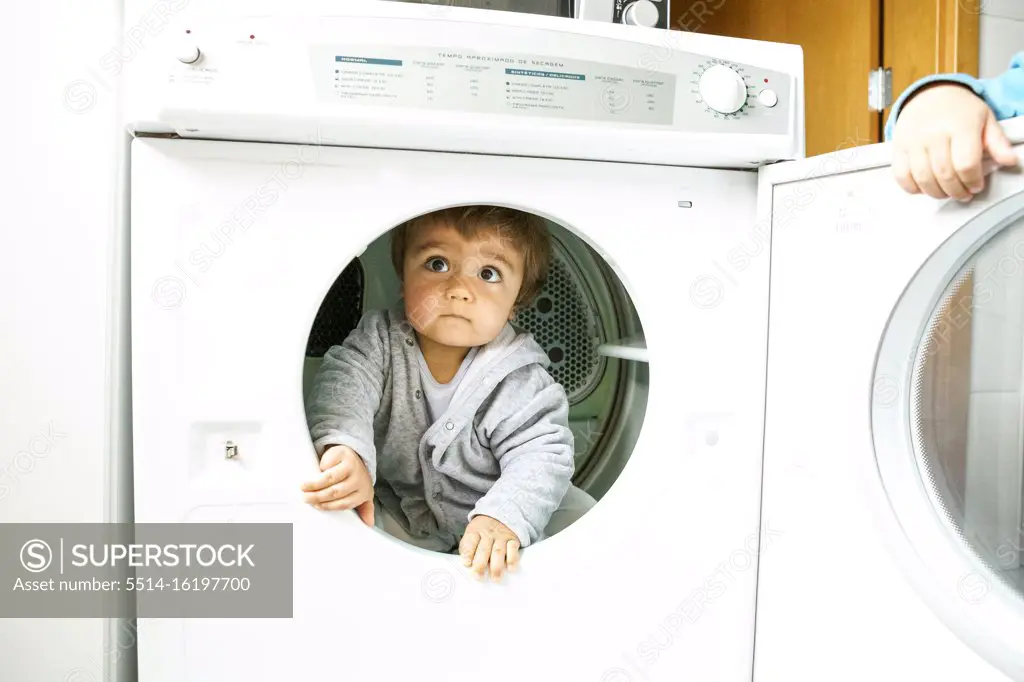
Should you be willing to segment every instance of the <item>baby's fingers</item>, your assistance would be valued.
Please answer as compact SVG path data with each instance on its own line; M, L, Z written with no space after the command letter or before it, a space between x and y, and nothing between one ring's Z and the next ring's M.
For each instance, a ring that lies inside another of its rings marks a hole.
M951 151L951 139L944 136L932 143L927 150L931 163L934 176L941 189L941 196L954 198L961 201L969 199L971 194L961 181L953 162Z
M985 148L993 159L1003 166L1016 166L1019 162L1017 156L1004 132L993 113L989 111L983 134Z
M510 572L519 570L520 552L519 554L520 544L518 540L509 540L507 544L506 564Z
M471 566L480 538L479 532L471 531L464 535L460 543L459 552L464 566L467 567Z
M899 186L905 191L911 194L917 194L921 192L913 177L910 167L907 152L901 149L897 149L893 151L892 166L892 171Z
M933 174L932 165L928 149L922 146L908 152L910 169L915 182L922 192L933 198L940 199L946 197Z
M365 502L365 495L359 492L355 492L342 498L325 502L313 503L316 508L322 510L345 510L353 508Z
M346 480L319 491L304 494L304 500L310 504L320 504L327 503L347 497L354 493L360 492L354 482L347 479Z
M478 578L482 578L487 569L492 547L494 543L494 539L486 535L482 535L476 549L471 569L472 573Z
M490 577L495 582L500 582L506 567L506 561L507 543L500 540L494 542L490 555Z
M952 165L964 186L972 193L980 192L984 186L982 167L982 139L978 133L953 135L950 145L950 153Z
M320 491L348 477L347 472L341 467L336 465L326 470L317 478L302 484L302 490L306 492L311 492Z

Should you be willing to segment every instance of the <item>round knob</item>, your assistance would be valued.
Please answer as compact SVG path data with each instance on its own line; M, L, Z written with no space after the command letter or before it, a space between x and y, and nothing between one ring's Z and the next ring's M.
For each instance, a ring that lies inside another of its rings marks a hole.
M758 99L763 106L770 108L775 106L778 102L778 97L776 93L769 89L764 89L758 94Z
M648 27L656 27L658 23L660 14L658 8L649 0L637 0L625 8L622 15L622 23L629 25Z
M183 63L190 64L197 62L201 58L202 54L199 48L194 45L182 45L179 49L177 55L177 59Z
M709 107L718 112L728 114L737 111L745 104L747 95L745 82L737 72L725 65L717 64L707 69L700 78L699 89L702 99Z

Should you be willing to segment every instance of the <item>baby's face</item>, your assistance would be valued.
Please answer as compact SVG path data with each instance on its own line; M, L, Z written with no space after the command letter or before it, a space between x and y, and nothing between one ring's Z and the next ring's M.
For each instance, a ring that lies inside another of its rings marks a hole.
M441 222L420 228L409 235L403 269L403 291L407 317L417 332L443 345L466 348L486 344L495 338L512 315L513 307L522 283L524 265L522 256L507 239L502 239L496 230L482 229L472 238L465 238L454 228Z

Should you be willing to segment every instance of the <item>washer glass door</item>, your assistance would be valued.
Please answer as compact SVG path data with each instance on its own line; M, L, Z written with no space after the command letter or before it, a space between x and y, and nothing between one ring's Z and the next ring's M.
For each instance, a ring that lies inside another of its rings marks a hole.
M941 245L918 272L893 312L879 351L873 387L872 426L878 468L888 499L909 543L930 576L918 585L935 585L927 601L942 614L947 625L1004 670L1024 670L1024 646L1018 634L1024 622L1024 372L1024 194L1017 193L976 216Z

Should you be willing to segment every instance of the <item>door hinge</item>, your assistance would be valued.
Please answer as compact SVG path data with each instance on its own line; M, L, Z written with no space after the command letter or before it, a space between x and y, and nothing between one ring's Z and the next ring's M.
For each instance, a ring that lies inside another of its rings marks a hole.
M893 103L892 94L892 72L891 68L881 68L881 67L870 72L869 77L869 108L874 111L883 111Z

